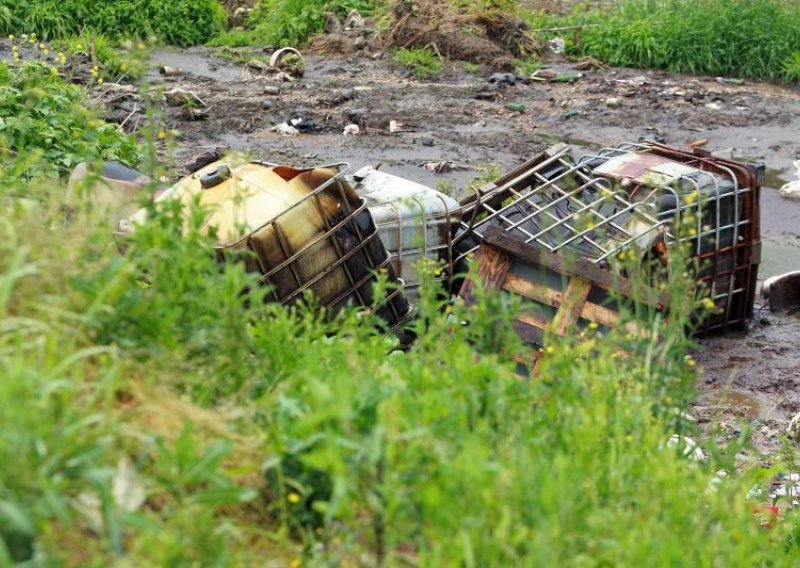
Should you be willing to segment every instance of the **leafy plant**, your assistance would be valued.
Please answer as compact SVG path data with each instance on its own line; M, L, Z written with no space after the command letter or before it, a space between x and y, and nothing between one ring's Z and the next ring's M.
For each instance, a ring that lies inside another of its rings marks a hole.
M786 74L785 67L800 48L800 3L777 0L751 2L747 0L667 0L656 2L652 0L624 0L611 9L576 12L566 18L535 18L534 27L543 28L574 26L581 29L574 38L567 38L570 53L593 55L613 65L659 68L677 72L772 79L783 77L791 79L792 73Z
M331 13L343 18L352 10L358 10L364 15L371 15L382 3L372 0L347 0L340 2L333 2L329 0L260 0L249 18L248 25L254 28L261 42L284 46L303 46L313 34L321 32L324 26L326 13ZM238 35L234 38L244 38Z
M26 63L14 68L0 62L0 138L3 142L1 151L12 173L19 166L26 177L44 176L55 177L69 173L79 162L95 160L118 161L131 166L138 161L137 147L133 137L123 134L114 126L101 121L86 106L85 93L81 87L64 83L53 66L37 63Z
M444 65L439 56L435 51L429 48L412 48L408 49L402 48L395 51L393 58L395 63L409 70L418 79L426 79L438 74L443 70Z
M63 38L77 34L86 29L100 30L110 38L116 40L131 38L145 39L152 36L171 44L184 46L202 43L224 30L227 19L224 10L216 0L173 0L167 3L156 0L125 0L92 2L88 0L66 0L57 3L50 0L9 0L8 10L12 21L12 30L16 33L34 34L43 39Z

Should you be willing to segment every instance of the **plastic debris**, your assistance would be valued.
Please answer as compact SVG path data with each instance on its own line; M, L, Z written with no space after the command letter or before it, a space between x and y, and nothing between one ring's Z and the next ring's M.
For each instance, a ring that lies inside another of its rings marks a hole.
M606 106L610 108L616 108L621 106L623 101L619 98L615 97L610 97L605 100L605 102Z
M716 77L716 82L722 84L742 85L746 82L742 79L734 78Z
M456 200L429 187L366 166L354 174L356 192L365 200L378 228L380 238L389 253L396 272L404 281L408 297L417 297L421 279L416 262L423 258L446 262L451 257L450 238L460 219L460 205ZM437 275L437 279L444 281L451 275L450 269L444 269Z
M666 443L666 447L671 448L676 448L680 450L684 456L692 460L698 461L702 461L705 459L705 455L703 451L692 438L675 434L673 434Z
M271 130L285 136L296 136L300 134L299 130L287 123L280 123L272 128Z
M774 312L783 310L800 308L800 271L795 271L767 278L762 285L761 294L769 303L770 310ZM795 437L800 438L800 413L791 420L789 428L797 430Z
M518 81L517 77L511 73L493 73L488 79L489 83L504 85L514 86Z
M431 172L438 174L456 171L463 171L471 169L470 166L462 164L458 164L451 161L427 161L420 166Z
M778 193L784 198L794 200L800 200L800 160L798 160L793 162L793 166L795 167L797 179L782 186Z
M296 49L292 47L284 47L274 52L271 57L269 63L270 68L288 73L294 77L303 77L305 69L305 63L302 54Z
M176 88L162 93L166 102L169 106L195 106L206 107L207 105L200 97L193 92Z
M159 67L159 73L164 76L178 76L183 74L183 70L179 68L166 65Z
M360 133L360 129L358 125L354 124L350 124L346 126L345 127L343 133L344 136L353 135L359 135Z
M556 55L562 55L565 53L566 41L562 38L555 38L547 41L547 47L550 52Z
M508 103L506 106L507 109L513 112L521 113L525 112L527 106L522 103L514 102L511 103Z
M300 132L308 133L312 132L316 132L320 130L316 123L313 119L305 117L298 117L290 119L290 120L286 123Z

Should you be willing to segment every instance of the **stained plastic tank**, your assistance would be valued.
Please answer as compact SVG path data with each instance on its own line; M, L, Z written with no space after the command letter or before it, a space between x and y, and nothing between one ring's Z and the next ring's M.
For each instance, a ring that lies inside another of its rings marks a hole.
M223 259L233 251L251 251L251 255L241 255L248 269L262 274L260 282L271 287L272 300L288 305L300 299L305 291L311 291L325 307L335 311L349 303L366 307L376 306L376 312L397 332L409 316L410 309L365 203L344 180L344 166L300 170L289 167L227 159L208 165L180 181L159 197L158 201L177 198L188 212L195 198L206 213L201 229L207 231L213 226L216 230L216 248ZM384 299L373 301L373 285L378 271L385 271L392 286ZM119 234L126 235L147 220L147 210L142 210L120 223Z
M456 200L431 188L366 166L354 174L355 190L365 201L374 220L381 240L389 253L394 270L404 280L408 296L415 297L420 281L416 264L422 257L444 262L445 269L442 273L442 280L452 271L453 260L452 247L452 237L460 219L460 205Z

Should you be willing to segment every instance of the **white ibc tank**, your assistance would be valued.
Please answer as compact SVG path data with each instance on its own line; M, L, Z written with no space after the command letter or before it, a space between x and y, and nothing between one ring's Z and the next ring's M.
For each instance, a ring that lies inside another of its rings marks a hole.
M377 227L381 241L389 253L397 275L405 281L405 294L414 297L420 282L416 267L417 261L424 257L445 262L446 271L440 278L445 280L452 271L453 258L451 245L453 229L458 226L460 218L460 205L456 200L431 188L366 166L353 175L356 192L364 199Z

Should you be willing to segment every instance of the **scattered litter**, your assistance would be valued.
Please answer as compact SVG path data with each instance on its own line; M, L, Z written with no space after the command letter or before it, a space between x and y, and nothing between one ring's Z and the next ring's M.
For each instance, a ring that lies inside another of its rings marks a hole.
M163 95L165 100L169 106L186 106L184 105L206 107L206 103L193 92L177 88L164 92Z
M606 106L610 108L616 108L621 106L623 101L619 98L614 97L610 97L605 100L605 102Z
M706 108L710 110L717 111L721 110L723 108L721 104L717 102L712 102L704 105L705 107Z
M563 73L551 68L544 68L536 71L531 75L530 79L537 81L556 82L560 83L567 82L573 82L577 81L583 77L583 73L577 72L569 72Z
M703 451L691 437L674 434L669 439L666 444L666 447L671 448L676 448L680 450L684 456L695 461L701 461L705 460L705 455Z
M310 118L304 117L298 117L290 119L287 124L296 129L297 131L307 133L314 132L318 132L320 129L314 120Z
M112 480L111 497L118 512L124 514L136 512L146 501L146 491L143 483L130 460L126 455L119 460ZM103 504L99 495L95 493L83 492L77 496L73 504L76 510L87 518L96 531L103 527Z
M348 15L344 23L344 31L354 31L363 30L366 26L366 22L365 18L361 15L359 11L354 8Z
M300 134L299 130L287 123L280 123L272 128L271 130L285 136L296 136Z
M570 119L579 115L581 113L577 110L575 109L571 109L562 114L562 119L566 120Z
M526 105L522 103L515 102L511 102L506 105L506 108L512 112L523 113L526 111Z
M689 144L690 147L697 148L705 146L709 143L709 139L700 139L692 141Z
M233 14L231 19L231 23L232 27L243 26L246 22L248 18L253 11L253 9L245 6L241 6L235 10Z
M168 66L160 66L159 69L159 73L164 76L178 76L184 73L182 69L176 67Z
M281 94L281 87L278 85L269 85L264 87L264 94L266 95L277 96Z
M251 73L264 75L272 72L271 66L260 60L254 59L245 63L244 67Z
M780 514L780 510L778 506L772 505L755 505L753 508L753 514L757 519L761 527L766 528L773 528L778 522Z
M800 160L792 162L796 170L796 175L797 179L783 185L779 191L779 194L786 199L796 200L800 200Z
M276 81L281 82L293 82L295 81L294 77L290 74L286 72L279 72L274 77Z
M743 79L733 78L716 77L716 82L722 84L742 85L746 82Z
M274 52L271 57L269 63L270 68L285 72L296 78L303 77L305 70L305 63L302 55L297 49L290 47L284 47Z
M467 165L455 163L451 161L428 161L421 164L420 166L433 173L438 174L446 173L454 171L463 171L471 169L471 167Z
M360 129L358 125L356 124L350 124L346 126L345 127L343 133L344 136L353 135L359 135L360 133Z
M783 310L800 308L800 271L795 271L767 278L762 285L761 294L769 303L770 310L774 312ZM800 419L800 414L793 419L794 426L791 422L789 428L800 428L796 422Z
M553 54L558 55L564 55L565 51L566 44L564 38L555 38L547 41L547 47L549 51Z
M413 130L407 127L403 124L395 120L390 120L389 125L389 133L393 133L412 132Z
M193 121L204 120L208 118L208 113L204 110L196 108L189 106L184 106L181 110L181 116L183 120L189 121Z
M514 86L518 81L517 77L511 73L493 73L488 79L488 83L496 84Z

